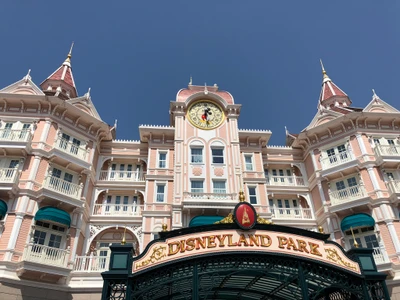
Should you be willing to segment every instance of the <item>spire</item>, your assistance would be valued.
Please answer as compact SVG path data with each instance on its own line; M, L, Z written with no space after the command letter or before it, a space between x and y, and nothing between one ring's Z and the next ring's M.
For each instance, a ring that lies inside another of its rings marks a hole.
M74 43L73 41L66 59L60 67L48 77L45 81L41 83L41 87L44 92L49 95L53 95L63 99L76 98L77 96L77 92L74 80L72 73L71 60Z
M339 106L346 107L351 105L351 101L346 93L337 86L330 78L327 74L322 61L320 58L320 61L323 77L322 87L319 100L319 109L322 105L322 107Z

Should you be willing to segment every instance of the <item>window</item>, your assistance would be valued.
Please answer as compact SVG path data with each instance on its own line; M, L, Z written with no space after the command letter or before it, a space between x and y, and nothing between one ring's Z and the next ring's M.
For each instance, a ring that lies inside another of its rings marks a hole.
M256 187L248 187L249 197L250 203L253 204L257 204L257 200Z
M336 187L336 189L340 198L344 198L348 196L354 196L358 195L359 191L359 189L357 181L355 177L350 177L352 178L347 178L346 180L342 180L335 183Z
M212 151L212 163L217 164L223 164L224 162L224 149L222 148L213 148Z
M203 153L202 155L203 149L201 148L191 148L191 163L203 163Z
M202 193L204 192L203 187L203 181L201 180L192 180L191 183L191 193Z
M165 152L160 152L159 154L159 158L158 167L161 168L166 168L166 161L167 153Z
M347 230L345 233L348 244L351 248L354 248L354 240L353 235L354 234L355 239L360 247L367 248L375 248L375 252L380 252L379 245L377 238L374 232L374 227L372 226L368 226L370 227L365 227L357 228L353 229L353 233L352 232L351 230Z
M59 225L53 224L49 222L41 221L36 221L36 225L34 233L34 244L38 245L42 245L54 248L61 248L62 241L66 231L66 227ZM31 249L36 252L41 252L42 248L35 246ZM49 254L57 255L54 253L49 251Z
M246 171L253 171L252 155L245 155L245 163Z
M28 132L29 132L30 124L23 124L22 130L19 135L19 139L24 139L26 137Z
M329 159L330 164L334 164L338 162L346 161L346 160L348 157L346 146L343 144L336 147L331 148L326 150L326 153Z
M122 195L124 196L118 195L108 195L103 204L98 205L102 207L101 214L106 215L130 215L135 213L138 208L136 207L138 203L138 198L135 194L135 196Z
M221 180L213 180L213 193L218 194L226 194L226 182Z
M276 217L292 217L296 218L296 216L300 215L300 211L298 199L269 199L269 204L271 213Z
M156 202L164 202L165 185L166 184L157 184L156 189L157 189L156 192Z

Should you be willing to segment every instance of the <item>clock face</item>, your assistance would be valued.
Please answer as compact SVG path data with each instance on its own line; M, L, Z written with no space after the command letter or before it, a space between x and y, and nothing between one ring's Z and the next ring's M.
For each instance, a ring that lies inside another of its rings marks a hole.
M187 116L191 124L201 129L208 130L213 129L219 126L223 122L224 118L224 114L220 106L212 102L203 100L204 101L198 101L194 103L189 107L188 111Z

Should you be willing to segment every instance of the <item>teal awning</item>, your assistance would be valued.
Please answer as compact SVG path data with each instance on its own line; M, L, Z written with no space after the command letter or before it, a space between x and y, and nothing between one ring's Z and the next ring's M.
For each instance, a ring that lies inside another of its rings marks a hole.
M375 225L375 221L370 215L363 213L358 213L360 214L356 214L348 216L343 219L341 223L341 227L342 231L346 231L350 229L352 226L352 228L361 227L368 227L373 226Z
M200 215L202 216L197 216L193 218L192 219L189 224L189 227L192 227L206 225L213 224L223 219L225 217L219 216L206 216Z
M57 208L51 207L44 207L40 209L39 209L36 214L35 216L35 220L38 221L44 220L51 221L66 225L70 227L71 220L70 215L66 212Z
M7 212L8 208L8 207L5 201L4 201L0 199L0 219L4 218Z

